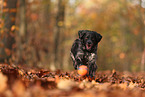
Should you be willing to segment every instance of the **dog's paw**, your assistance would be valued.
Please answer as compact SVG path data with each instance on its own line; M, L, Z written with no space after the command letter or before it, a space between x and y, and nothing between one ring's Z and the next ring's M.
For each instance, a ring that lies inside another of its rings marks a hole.
M91 80L95 79L95 76L90 75L92 76L90 76L89 74L88 78L92 79Z
M77 70L78 68L78 66L76 65L74 65L74 69Z

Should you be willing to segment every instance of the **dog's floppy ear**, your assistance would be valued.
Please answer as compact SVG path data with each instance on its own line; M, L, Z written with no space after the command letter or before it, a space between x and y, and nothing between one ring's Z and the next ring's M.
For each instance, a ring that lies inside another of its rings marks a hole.
M103 38L102 37L99 33L96 33L96 38L97 42L101 42L99 41Z
M80 39L84 38L83 37L86 33L84 30L79 30L78 33Z

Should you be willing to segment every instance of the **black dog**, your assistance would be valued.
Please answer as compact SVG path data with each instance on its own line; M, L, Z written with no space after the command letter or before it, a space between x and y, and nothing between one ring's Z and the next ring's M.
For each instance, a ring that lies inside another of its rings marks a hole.
M72 46L71 51L71 57L73 61L73 65L75 69L79 69L77 68L81 65L85 65L88 66L89 70L89 76L92 77L95 75L95 72L97 68L96 62L97 54L97 48L98 44L102 38L102 36L98 33L94 31L85 30L81 30L77 33L79 34L79 39L76 39Z

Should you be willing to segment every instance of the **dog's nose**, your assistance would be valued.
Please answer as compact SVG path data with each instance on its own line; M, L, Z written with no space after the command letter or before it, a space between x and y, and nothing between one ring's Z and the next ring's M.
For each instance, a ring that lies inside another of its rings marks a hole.
M92 42L90 41L88 41L88 44L92 44Z
M88 44L91 44L91 42L88 42Z

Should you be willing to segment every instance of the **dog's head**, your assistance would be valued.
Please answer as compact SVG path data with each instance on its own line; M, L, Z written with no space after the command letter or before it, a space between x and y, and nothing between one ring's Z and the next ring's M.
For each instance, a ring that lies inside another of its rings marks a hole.
M86 50L90 51L99 43L102 38L102 36L98 33L94 31L85 30L81 30L77 33L79 34L79 38L81 39L83 45L85 46Z

